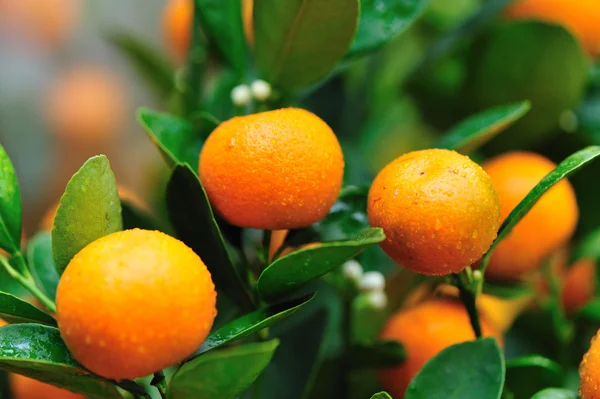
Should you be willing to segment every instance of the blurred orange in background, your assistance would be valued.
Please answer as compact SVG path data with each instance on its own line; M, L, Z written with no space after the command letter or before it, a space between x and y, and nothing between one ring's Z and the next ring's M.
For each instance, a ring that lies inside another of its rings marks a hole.
M44 109L44 115L52 132L62 138L84 142L102 142L114 138L122 129L127 110L126 102L126 95L117 77L112 73L97 66L83 65L68 71L53 84L45 100Z
M10 34L31 40L42 46L53 48L64 44L72 34L77 23L82 9L82 0L0 0L0 31L4 31Z
M193 0L169 0L163 11L162 20L162 28L165 41L174 58L179 62L183 62L190 44L191 31L193 19Z

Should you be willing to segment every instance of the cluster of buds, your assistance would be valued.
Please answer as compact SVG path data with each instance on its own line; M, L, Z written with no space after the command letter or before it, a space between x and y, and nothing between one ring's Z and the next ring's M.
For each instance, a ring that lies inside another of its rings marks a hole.
M255 80L250 85L246 84L242 84L237 86L232 89L231 96L232 101L235 106L242 107L248 105L253 98L259 102L263 102L267 100L271 97L272 91L271 85L267 82L263 80Z
M385 278L383 274L377 271L372 271L364 272L362 266L355 260L351 260L342 265L342 271L345 278L355 283L361 293L365 295L374 309L382 309L386 307L387 303L387 296L385 292Z

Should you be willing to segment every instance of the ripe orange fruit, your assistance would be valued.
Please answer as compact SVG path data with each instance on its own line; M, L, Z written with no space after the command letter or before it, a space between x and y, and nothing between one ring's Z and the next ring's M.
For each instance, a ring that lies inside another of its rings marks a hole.
M323 219L336 200L341 188L344 168L343 155L338 140L329 126L316 115L301 109L288 108L234 118L220 124L208 138L200 155L199 170L200 178L216 211L232 224L249 228L279 230L305 227Z
M514 19L536 19L559 24L570 30L580 41L589 54L593 56L600 56L600 25L598 22L600 19L600 3L596 0L572 0L568 1L560 0L521 0L512 3L507 9L507 17Z
M191 42L191 38L194 7L193 0L169 0L163 11L162 18L162 27L163 35L167 44L175 59L179 62L183 62L187 54Z
M44 46L54 48L65 42L72 34L79 16L82 6L81 0L0 0L0 28L4 29L8 28L9 32L16 31L20 37L24 36Z
M82 142L103 142L116 136L123 125L126 107L125 95L121 84L114 75L97 67L81 66L68 72L54 83L45 99L45 117L54 134L62 138Z
M580 382L580 395L581 399L600 399L600 341L598 337L600 329L593 339L592 337L590 348L583 358L579 368Z
M465 156L449 150L433 149L407 153L388 164L375 178L368 195L368 215L370 224L375 227L383 227L387 239L380 244L383 249L395 262L416 272L428 275L443 275L459 272L479 259L488 249L496 236L500 221L500 204L490 179L480 167Z
M566 244L574 232L578 218L578 208L573 188L567 180L562 180L547 192L542 197L524 218L520 221L507 238L500 242L492 255L486 274L490 279L509 281L517 280L538 268L544 259ZM490 177L499 196L502 206L501 210L502 218L506 218L510 213L539 181L556 167L554 163L538 154L527 152L512 152L498 156L487 161L483 167Z
M95 241L84 248L70 262L60 280L57 291L57 319L62 338L75 358L88 369L104 377L118 380L138 378L179 363L196 350L208 335L216 315L216 293L210 274L201 259L188 247L178 240L160 232L135 229L111 234Z
M10 388L13 399L85 399L84 395L77 394L64 389L59 388L18 374L10 374Z
M564 308L568 313L573 313L588 303L593 298L595 289L596 277L596 268L595 261L588 259L582 259L574 264L567 272L562 291L562 300Z
M381 334L381 338L387 340L395 340L401 343L405 348L407 357L402 365L384 370L380 374L383 387L395 398L399 399L403 398L409 383L427 362L445 348L455 344L475 339L468 315L462 303L447 299L437 299L427 301L413 307L399 311L389 319ZM481 316L482 335L487 336L494 336L502 343L502 335L485 318Z
M251 47L254 43L254 39L253 18L253 6L254 0L242 0L242 11L243 25L246 38Z
M118 185L118 194L120 199L128 202L140 209L148 210L147 205L142 201L138 195L127 188L122 186ZM59 204L59 200L49 208L43 216L40 222L39 226L40 230L45 231L51 231L53 227L54 221Z

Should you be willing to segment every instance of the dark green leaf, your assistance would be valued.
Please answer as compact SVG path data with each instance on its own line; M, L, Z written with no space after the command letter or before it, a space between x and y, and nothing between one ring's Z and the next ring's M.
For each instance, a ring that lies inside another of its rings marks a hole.
M360 20L357 32L351 47L347 55L351 56L376 49L390 41L396 36L408 28L423 12L431 0L360 0Z
M264 375L264 398L303 399L307 397L322 362L327 344L327 339L330 315L327 310L322 308L310 314L308 307L306 307L294 319L287 319L285 328L280 324L272 328L272 334L279 338L281 342L279 348Z
M205 28L205 32L214 43L231 67L238 73L239 77L243 76L245 72L245 68L247 52L246 40L244 32L242 17L241 0L197 0L195 2L202 24Z
M600 229L598 229L585 236L573 251L573 260L576 260L584 258L589 259L593 259L595 260L600 259Z
M0 292L0 318L11 324L22 323L38 323L56 327L56 322L53 317L29 303L11 294Z
M372 396L371 399L392 399L392 397L386 392L379 392Z
M516 398L529 398L541 389L552 386L561 386L564 379L562 367L550 359L536 355L527 356L511 359L506 362L506 388L515 395Z
M353 240L323 243L312 247L298 250L276 260L262 272L257 283L257 290L264 299L272 301L284 297L299 288L329 272L346 261L358 255L367 248L384 240L385 236L381 228L372 228L359 233Z
M256 332L258 332L290 316L295 313L303 306L311 300L314 296L310 296L266 307L245 315L231 322L209 335L201 347L196 353L198 355L226 344L240 339Z
M211 399L215 398L224 399L234 399L254 382L263 371L269 363L279 343L277 339L265 342L252 343L209 352L183 365L173 376L170 383L170 399Z
M154 143L159 149L169 167L179 163L186 163L195 171L198 167L200 150L202 145L202 140L190 123L173 115L165 113L161 113L145 108L140 108L137 113L138 120Z
M0 368L12 372L25 375L29 377L83 394L93 399L118 399L122 398L113 384L98 377L92 375L74 360L63 342L57 329L37 324L16 324L0 328Z
M377 341L377 342L366 344L358 344L351 346L349 355L351 363L354 368L377 368L398 366L406 359L406 352L402 344L396 341Z
M160 97L165 97L171 94L174 88L174 70L169 61L158 51L154 49L134 36L124 32L111 34L106 38L110 42L124 54L133 67L155 91Z
M171 221L180 238L196 252L207 266L211 274L217 289L232 299L241 307L248 310L253 309L253 302L246 285L244 285L228 255L220 229L215 219L206 193L198 177L188 165L176 165L173 171L167 187L167 205Z
M486 281L483 286L483 292L487 294L492 295L496 297L507 299L514 299L523 297L528 296L533 294L532 289L530 285L515 283L517 284L507 285L509 284L491 283Z
M137 208L132 204L127 201L122 200L121 203L122 211L123 229L130 229L137 228L149 230L156 230L163 231L156 220L147 212L143 210Z
M446 399L450 398L471 399L499 399L502 392L505 374L504 360L502 352L495 338L484 338L476 341L472 341L454 345L442 351L428 362L412 381L408 387L405 399Z
M52 232L52 245L54 260L60 276L70 261L79 251L92 242L104 236L122 230L121 206L114 174L111 170L109 160L103 155L90 158L70 180L60 201L54 221L54 226Z
M459 123L445 134L435 147L451 149L467 154L472 152L490 140L528 112L532 105L527 101L523 101L515 104L493 108L467 118Z
M21 218L22 210L21 205L20 190L14 168L10 159L4 148L0 144L0 248L7 250L10 253L14 253L20 249L21 233L22 223Z
M581 317L596 323L600 323L600 298L594 298L584 306L576 314Z
M291 0L287 1L273 0L254 0L255 57L258 69L271 84L286 89L296 89L311 85L327 75L344 55L350 46L356 30L359 5L357 0Z
M564 160L551 172L542 179L512 211L502 224L499 230L498 236L482 260L482 265L487 265L492 254L497 245L505 238L509 235L512 230L517 224L531 209L543 195L547 191L558 182L572 174L600 155L600 146L590 146L571 155Z
M535 394L531 399L578 399L579 395L575 392L567 389L555 388L549 388L541 391Z
M47 295L53 300L55 299L57 286L59 281L59 276L54 261L52 251L52 240L50 232L40 232L33 237L28 243L27 250L28 265L32 275L38 286L42 288Z

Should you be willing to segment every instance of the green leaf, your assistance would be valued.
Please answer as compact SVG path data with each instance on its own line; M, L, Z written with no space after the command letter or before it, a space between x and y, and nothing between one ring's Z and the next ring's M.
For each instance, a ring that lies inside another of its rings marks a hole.
M562 179L568 177L600 155L600 146L590 146L571 155L564 160L551 172L544 177L527 195L513 210L501 225L498 235L491 247L482 259L482 265L486 266L494 250L501 241L509 235L512 230L518 223L531 209L543 195L547 191Z
M189 166L179 164L173 169L171 177L167 186L167 206L172 223L180 238L197 253L209 269L217 289L229 297L245 310L254 310L253 301L248 291L248 287L243 283L228 255L224 240L211 208L207 195L198 177Z
M502 24L470 52L471 65L467 74L469 78L468 89L464 96L473 110L497 106L525 99L531 101L532 108L528 114L503 133L501 140L495 140L491 143L497 151L534 146L558 130L560 117L563 112L574 108L581 100L587 76L588 66L588 59L578 40L574 38L568 30L561 26L537 21L518 21Z
M600 259L600 228L590 233L585 236L573 251L573 260L586 259L591 259L595 260Z
M580 309L578 310L577 314L578 316L596 323L600 323L600 298L594 298L585 305Z
M54 221L54 226L52 232L52 247L54 259L60 276L70 261L79 251L92 242L104 236L122 230L121 206L114 174L111 170L109 160L103 155L90 158L70 180L60 201Z
M50 232L38 232L29 242L27 248L27 254L29 269L37 285L42 288L45 293L53 300L56 298L56 291L59 279L52 252L52 240Z
M162 53L151 47L129 33L119 32L107 36L107 40L124 54L132 66L157 94L162 97L166 97L170 95L174 88L174 70L169 61L164 57Z
M202 140L190 123L173 115L158 112L145 108L140 108L137 112L137 119L153 142L159 149L169 167L179 163L186 163L195 171L198 167L200 150L202 145Z
M265 307L251 313L245 315L231 322L209 335L201 347L195 354L198 355L226 344L240 339L269 327L274 324L290 316L295 313L312 299L315 295Z
M528 112L532 105L527 101L523 101L518 103L493 108L467 118L459 123L445 134L435 147L451 149L467 154L472 152L490 140Z
M22 222L21 218L22 210L21 205L20 190L16 174L14 168L10 159L4 148L0 144L0 247L13 254L20 250Z
M537 355L529 355L506 361L506 388L518 398L529 398L541 389L551 386L561 386L564 379L564 375L562 367L550 359Z
M243 25L241 5L242 1L234 0L196 0L195 4L199 13L199 17L207 35L214 43L229 64L237 73L239 77L243 76L245 71L247 52L246 40Z
M392 399L392 397L386 392L379 392L372 396L371 399Z
M578 399L579 395L575 392L567 389L555 388L547 388L535 394L531 399Z
M287 1L275 0L255 0L254 7L255 57L258 69L271 84L284 89L299 89L315 83L327 75L342 58L350 46L356 30L359 5L358 0L291 0Z
M69 352L61 338L58 329L37 324L15 324L0 328L0 369L20 374L76 392L83 394L93 399L122 399L114 384L91 374L76 362Z
M398 366L406 359L406 352L402 344L396 341L378 341L373 343L361 344L356 344L351 347L349 355L352 367L357 369L362 368L377 368Z
M29 303L11 294L0 292L0 318L11 324L22 323L38 323L56 327L56 322L53 317Z
M483 292L487 294L492 295L496 297L507 299L514 299L528 296L533 294L532 289L530 285L522 284L508 284L492 283L485 281L483 287Z
M499 399L503 388L505 371L503 354L495 338L484 338L476 341L472 341L454 345L442 351L428 362L412 381L408 387L405 399L445 399L450 398L473 399Z
M252 343L219 350L212 351L196 358L184 364L173 376L170 383L170 399L187 399L191 398L202 399L234 399L252 384L268 365L279 344L279 340L275 339L266 342Z
M397 35L406 30L415 20L421 16L426 8L429 4L431 0L360 0L360 19L358 29L355 37L347 56L352 56L377 49L393 39Z
M284 297L301 287L327 273L348 260L356 256L366 249L384 240L385 236L381 228L372 228L359 233L353 240L325 243L312 247L298 250L276 260L262 272L257 283L257 289L262 298L270 301Z

